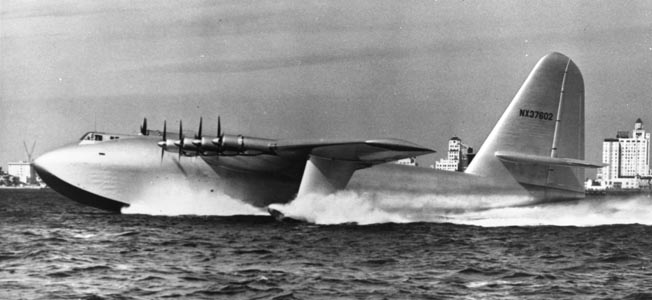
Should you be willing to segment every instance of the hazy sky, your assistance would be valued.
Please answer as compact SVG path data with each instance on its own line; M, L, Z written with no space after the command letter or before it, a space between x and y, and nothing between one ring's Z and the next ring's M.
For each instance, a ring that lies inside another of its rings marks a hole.
M0 47L0 164L25 158L22 141L37 141L36 155L70 142L93 128L110 132L136 132L143 117L147 117L151 128L161 128L164 119L173 127L183 118L186 128L195 126L203 115L206 129L215 127L218 113L227 133L277 138L358 138L397 137L434 148L440 153L421 159L426 165L445 155L448 139L455 135L477 150L539 58L551 51L563 52L574 60L584 75L586 90L586 158L601 161L602 138L614 136L617 130L630 130L638 117L652 130L652 1L277 1L23 1L1 0Z

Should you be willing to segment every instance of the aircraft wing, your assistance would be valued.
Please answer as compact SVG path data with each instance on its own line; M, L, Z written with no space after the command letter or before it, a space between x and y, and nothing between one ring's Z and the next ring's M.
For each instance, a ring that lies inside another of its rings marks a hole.
M302 176L298 194L300 196L310 193L329 194L341 189L345 188L353 174L357 170L378 164L405 158L434 153L435 151L413 143L397 139L377 139L373 140L352 141L340 140L284 140L278 141L272 147L275 153L280 156L300 156L307 157L307 162Z
M410 157L433 153L436 151L407 141L396 139L353 140L283 140L279 141L273 146L276 153L281 156L290 156L306 154L332 160L355 162L373 165Z
M306 161L299 189L299 195L310 192L328 194L344 188L355 171L364 168L374 165L435 152L435 151L413 143L397 139L347 140L327 140L323 139L311 140L276 140L235 135L229 135L221 133L221 125L218 117L218 129L216 138L201 136L202 121L194 139L184 137L181 122L179 128L179 140L167 140L166 127L164 123L163 140L157 143L164 151L175 146L179 151L179 157L187 152L204 153L214 152L219 156L248 156L269 155L290 160L290 164L300 161ZM257 168L268 168L270 164L244 164L244 168L249 168L253 165ZM235 168L242 167L241 160L236 160L237 164L228 167ZM143 125L143 132L146 125Z

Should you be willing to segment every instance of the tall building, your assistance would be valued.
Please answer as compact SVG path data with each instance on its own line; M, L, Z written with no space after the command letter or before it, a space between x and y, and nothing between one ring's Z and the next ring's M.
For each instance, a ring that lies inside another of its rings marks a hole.
M435 169L450 171L463 171L467 168L468 162L467 155L473 151L473 149L462 143L461 139L454 137L449 140L448 147L448 153L446 159L441 159L435 163Z
M643 123L640 118L635 122L633 131L629 132L625 131L620 131L615 138L608 138L603 140L603 157L602 161L608 165L598 171L597 179L601 182L603 186L614 188L639 188L639 178L650 176L650 169L649 165L650 153L650 133L646 132L643 127Z
M20 182L28 184L32 184L36 183L36 175L34 170L29 162L10 162L8 164L7 173L11 175L15 176L19 178Z

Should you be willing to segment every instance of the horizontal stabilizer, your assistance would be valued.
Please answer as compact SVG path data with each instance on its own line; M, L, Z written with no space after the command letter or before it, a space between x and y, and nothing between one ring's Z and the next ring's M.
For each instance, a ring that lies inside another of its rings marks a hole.
M584 160L575 159L567 158L556 158L544 156L530 155L504 151L499 151L495 153L496 157L503 161L507 161L517 163L524 163L544 165L549 165L562 166L573 167L596 168L601 168L607 166L606 164L589 162Z

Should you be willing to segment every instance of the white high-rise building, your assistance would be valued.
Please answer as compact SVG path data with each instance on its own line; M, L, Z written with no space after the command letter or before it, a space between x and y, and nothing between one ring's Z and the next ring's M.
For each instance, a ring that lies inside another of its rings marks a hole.
M19 178L20 182L28 184L32 184L36 182L36 175L33 168L29 162L10 162L8 164L7 173L11 175Z
M602 162L609 165L598 170L598 180L602 181L611 180L619 177L620 147L619 138L608 138L603 140L603 155Z
M458 137L454 137L449 140L448 149L448 154L446 159L441 159L435 163L435 169L450 171L463 171L468 164L467 159L467 152L472 149L462 143Z
M640 176L645 176L649 175L650 140L650 133L646 133L643 128L643 124L640 118L635 122L635 127L630 138L622 140L621 155L622 156L621 163L621 176L629 177Z
M603 186L619 188L639 188L639 178L650 176L649 158L650 160L650 133L646 132L643 127L643 123L640 118L635 121L633 132L619 132L616 138L608 138L603 141L603 162L610 165L601 169L598 171L598 179Z

